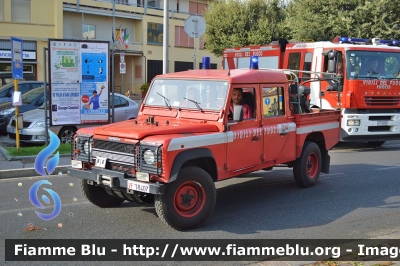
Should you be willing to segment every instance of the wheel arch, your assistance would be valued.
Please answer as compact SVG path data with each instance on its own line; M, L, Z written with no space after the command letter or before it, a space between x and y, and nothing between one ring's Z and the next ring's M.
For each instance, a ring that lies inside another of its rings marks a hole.
M306 141L308 141L315 142L318 146L320 150L321 154L321 172L325 173L329 173L330 159L330 157L326 148L325 137L323 133L321 132L313 132L309 134L308 134L305 140Z
M171 171L169 182L172 182L176 180L179 172L181 168L190 165L194 165L199 167L203 169L210 174L211 178L216 181L218 176L217 171L217 167L214 156L210 150L206 148L197 148L183 151L178 154L175 158L172 166Z

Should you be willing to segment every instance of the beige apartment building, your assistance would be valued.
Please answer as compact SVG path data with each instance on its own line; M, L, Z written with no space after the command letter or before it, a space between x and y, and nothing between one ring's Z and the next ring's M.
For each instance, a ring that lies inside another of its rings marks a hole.
M105 41L110 42L110 54L114 54L114 80L115 92L125 93L128 89L133 93L140 94L140 86L145 82L149 82L155 75L163 73L163 36L164 2L160 0L0 0L0 82L11 81L11 36L23 39L24 79L43 80L44 76L45 59L48 55L44 48L48 48L48 39L89 40ZM191 16L200 16L207 7L207 0L169 0L169 21L168 72L174 72L201 67L201 60L203 56L210 56L211 68L221 68L221 59L214 56L204 49L204 38L190 38L184 29L185 21ZM120 66L121 54L124 55L126 74L120 74ZM120 41L121 35L125 35L124 42Z

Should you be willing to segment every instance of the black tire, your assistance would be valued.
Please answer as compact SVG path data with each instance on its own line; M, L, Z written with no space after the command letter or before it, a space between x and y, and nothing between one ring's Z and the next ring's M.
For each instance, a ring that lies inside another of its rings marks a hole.
M384 141L369 141L368 144L369 146L374 147L378 147L384 144L386 142Z
M321 153L319 148L317 144L313 142L306 141L303 147L303 149L300 157L296 159L296 160L293 166L293 172L295 181L298 186L301 187L307 188L315 185L318 181L321 169Z
M76 132L76 129L73 127L63 127L60 131L58 135L59 138L61 143L71 143L71 140L73 136Z
M83 193L87 200L98 207L105 208L118 206L125 201L124 199L120 198L116 195L114 196L109 194L104 188L87 184L87 180L81 179L80 181L80 185Z
M155 196L155 207L157 214L164 223L178 230L185 230L195 228L205 221L213 211L216 200L216 190L214 182L209 174L204 170L198 167L190 166L180 170L176 181L165 185L164 194Z

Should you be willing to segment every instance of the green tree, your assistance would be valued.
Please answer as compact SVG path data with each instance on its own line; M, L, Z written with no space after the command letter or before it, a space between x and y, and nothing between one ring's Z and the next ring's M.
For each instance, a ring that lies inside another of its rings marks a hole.
M270 43L272 40L285 37L288 33L284 23L286 16L285 6L283 0L251 0L247 1L237 0L228 0L224 1L218 1L210 3L208 11L203 15L207 26L206 31L204 36L205 40L205 48L216 56L222 56L224 48L233 47L237 47Z
M396 11L400 5L400 0L334 0L330 1L314 0L291 0L287 8L288 17L287 15L286 25L290 30L294 39L298 40L305 39L312 39L316 41L325 40L331 40L337 36L343 36L365 38L370 38L379 37L383 39L400 38L400 14Z

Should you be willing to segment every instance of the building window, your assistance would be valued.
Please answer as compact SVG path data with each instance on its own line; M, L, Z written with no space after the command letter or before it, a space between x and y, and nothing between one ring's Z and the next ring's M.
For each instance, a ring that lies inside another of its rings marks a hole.
M82 38L85 39L95 39L96 37L96 26L94 25L83 24L82 27Z
M153 44L162 45L163 43L163 24L154 23L148 22L147 33L147 43L149 44Z
M182 26L175 26L175 47L188 47L193 48L194 46L193 38L189 37L189 35L184 31L184 27Z
M0 63L0 72L3 73L12 73L12 67L11 62L9 63ZM26 61L25 63L24 61L23 69L23 73L33 73L33 65L27 65Z
M4 21L4 0L0 0L0 21Z
M148 0L148 7L159 8L160 8L160 0Z
M200 14L201 16L205 12L207 8L207 4L198 3L189 1L189 13L194 14Z
M31 1L29 0L15 0L11 1L11 18L12 22L30 23L31 21Z

